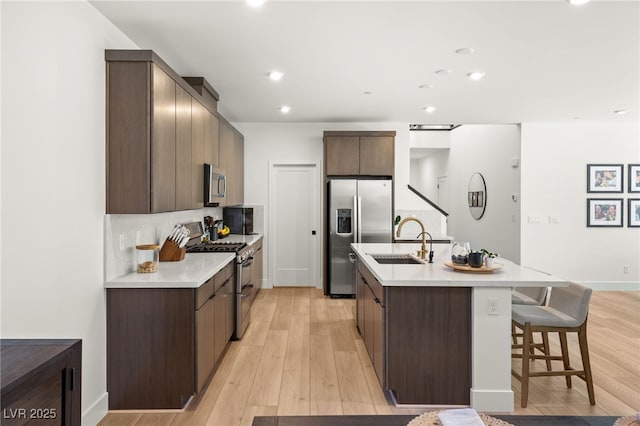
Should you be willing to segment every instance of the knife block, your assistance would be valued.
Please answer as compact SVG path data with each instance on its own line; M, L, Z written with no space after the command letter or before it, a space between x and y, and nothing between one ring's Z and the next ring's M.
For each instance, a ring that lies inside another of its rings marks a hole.
M159 253L159 261L180 261L184 260L186 252L186 248L181 248L173 241L167 239L162 246Z

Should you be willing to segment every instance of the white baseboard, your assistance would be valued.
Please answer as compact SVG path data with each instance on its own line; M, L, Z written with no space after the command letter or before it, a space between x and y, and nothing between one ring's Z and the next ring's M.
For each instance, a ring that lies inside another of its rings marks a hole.
M615 281L611 282L591 281L581 281L577 282L596 291L640 291L640 282L628 281Z
M108 411L108 393L105 393L96 401L83 413L81 422L82 426L96 426L106 415Z

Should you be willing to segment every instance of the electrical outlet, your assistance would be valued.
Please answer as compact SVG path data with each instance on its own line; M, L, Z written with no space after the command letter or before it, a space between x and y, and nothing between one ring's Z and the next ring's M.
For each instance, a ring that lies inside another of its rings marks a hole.
M119 234L119 247L120 251L123 251L125 248L125 235L123 234Z
M629 274L629 265L623 265L623 273L625 274Z
M560 220L558 216L549 216L548 219L548 223L551 224L559 224L560 222Z
M487 299L487 311L488 315L497 315L499 314L498 309L498 298L495 298L491 297Z
M537 216L528 216L528 223L533 224L540 224L541 222L541 218Z

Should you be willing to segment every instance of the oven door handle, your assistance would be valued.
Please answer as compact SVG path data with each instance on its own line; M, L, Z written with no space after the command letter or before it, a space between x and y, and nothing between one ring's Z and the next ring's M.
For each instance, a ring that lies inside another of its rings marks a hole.
M253 257L250 257L242 263L241 262L241 267L244 268L251 266L251 265L253 262Z

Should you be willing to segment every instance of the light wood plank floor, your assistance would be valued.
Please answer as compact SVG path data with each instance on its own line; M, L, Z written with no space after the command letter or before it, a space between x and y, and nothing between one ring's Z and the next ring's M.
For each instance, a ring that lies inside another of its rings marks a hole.
M252 309L252 322L242 341L232 343L198 405L181 412L111 412L101 421L100 426L183 425L213 425L218 426L251 425L254 415L374 414L421 414L425 409L398 408L388 404L381 390L363 343L354 326L355 301L351 299L332 299L324 297L321 290L306 288L281 288L260 291ZM520 407L520 383L514 379L512 385L515 395L515 414L578 415L630 415L640 411L640 292L593 292L588 327L589 346L595 386L596 406L589 406L585 383L576 378L572 389L567 389L561 377L531 379L528 404L526 410ZM571 360L580 366L577 339L570 337ZM552 338L551 347L559 347L557 340ZM535 361L534 366L543 367L543 361ZM518 369L517 360L512 363Z

